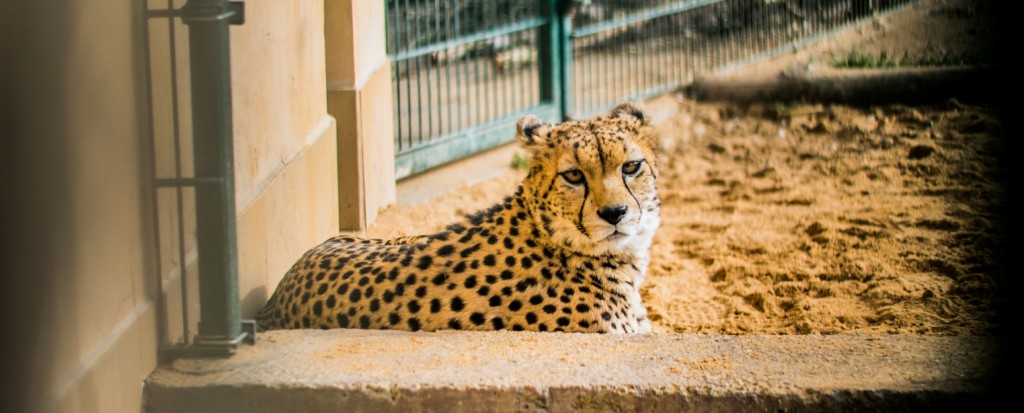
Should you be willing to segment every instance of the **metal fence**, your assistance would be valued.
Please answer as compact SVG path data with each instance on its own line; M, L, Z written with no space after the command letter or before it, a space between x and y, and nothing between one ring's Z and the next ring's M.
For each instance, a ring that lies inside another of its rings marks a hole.
M624 101L651 97L689 83L699 74L751 62L794 49L827 34L914 0L601 0L579 1L537 0L386 0L388 51L392 64L397 177L401 178L426 169L513 140L514 122L523 113L534 113L550 120L588 117Z
M554 121L560 118L556 75L558 62L556 44L558 23L553 1L500 0L496 1L387 0L387 45L392 67L396 160L396 172L399 178L506 142L509 137L506 129L520 114L533 113Z
M571 67L564 115L569 118L590 116L625 100L641 99L663 93L690 82L699 74L741 65L795 49L835 30L863 20L877 12L910 2L906 0L700 0L682 1L660 0L592 0L577 7L565 46L566 60Z

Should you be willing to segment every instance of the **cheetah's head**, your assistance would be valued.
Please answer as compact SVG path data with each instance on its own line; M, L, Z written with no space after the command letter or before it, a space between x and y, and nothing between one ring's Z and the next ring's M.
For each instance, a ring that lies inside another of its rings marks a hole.
M532 157L530 172L523 184L523 190L537 224L555 243L581 253L596 255L615 253L641 252L647 249L660 220L659 210L660 202L656 192L657 161L654 151L656 140L649 125L649 118L640 107L629 102L618 106L608 115L585 121L568 121L557 125L545 123L535 116L524 116L517 124L518 139Z

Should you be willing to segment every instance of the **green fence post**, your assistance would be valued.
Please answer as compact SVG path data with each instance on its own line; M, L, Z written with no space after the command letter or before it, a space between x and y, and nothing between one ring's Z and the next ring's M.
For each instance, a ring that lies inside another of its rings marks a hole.
M198 254L200 308L200 320L196 342L185 352L195 354L229 354L248 336L242 330L238 292L235 205L234 193L229 25L243 23L242 3L223 0L189 0L181 10L182 21L189 27L195 179L196 215L196 234Z
M563 37L561 26L562 12L561 14L560 0L539 0L540 15L547 19L548 23L540 28L537 41L538 53L540 98L540 102L549 102L558 112L558 118L565 118L565 113L563 103L563 84L562 73L564 66L561 60Z
M559 69L561 80L559 87L561 100L560 109L563 119L569 119L575 117L574 104L573 53L572 35L573 27L572 20L579 2L575 0L563 0L559 2L557 25L559 52Z

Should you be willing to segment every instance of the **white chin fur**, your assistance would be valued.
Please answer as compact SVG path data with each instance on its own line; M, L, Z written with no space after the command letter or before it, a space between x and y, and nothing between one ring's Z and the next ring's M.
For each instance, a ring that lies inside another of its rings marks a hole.
M596 255L611 253L635 252L644 250L649 247L653 234L660 222L658 214L647 213L640 220L633 216L617 226L612 226L602 221L593 220L585 224L587 235L583 235L570 221L566 220L553 225L553 238L556 242L566 245L571 245L578 251ZM625 235L609 239L616 231Z

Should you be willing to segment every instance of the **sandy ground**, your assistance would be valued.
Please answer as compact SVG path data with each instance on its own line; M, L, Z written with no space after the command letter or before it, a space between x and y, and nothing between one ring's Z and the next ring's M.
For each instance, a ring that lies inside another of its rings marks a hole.
M1002 268L997 260L1001 245L995 233L1002 227L997 212L1004 192L997 162L1002 128L994 109L982 103L967 105L953 99L931 106L891 106L860 108L822 104L797 106L706 104L673 93L645 103L662 137L662 174L659 183L663 221L652 250L652 267L642 292L657 332L692 332L738 334L884 333L946 335L987 334L994 324L996 279ZM925 1L896 13L878 18L805 50L743 71L773 71L800 64L816 64L855 51L978 64L989 63L988 47L974 47L988 38L983 2L965 1ZM433 232L467 213L489 206L514 191L524 172L510 168L504 176L453 191L413 207L384 209L374 226L359 236L385 237Z

